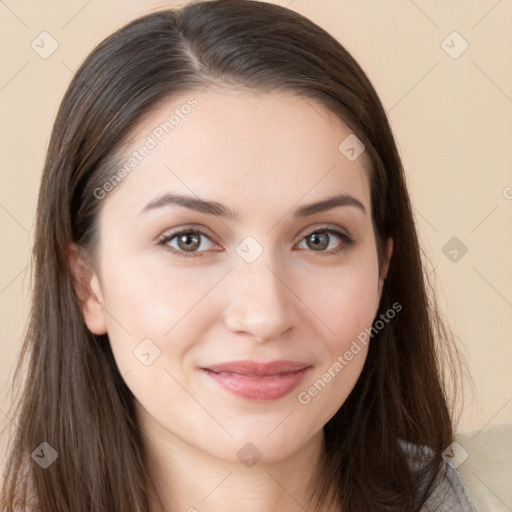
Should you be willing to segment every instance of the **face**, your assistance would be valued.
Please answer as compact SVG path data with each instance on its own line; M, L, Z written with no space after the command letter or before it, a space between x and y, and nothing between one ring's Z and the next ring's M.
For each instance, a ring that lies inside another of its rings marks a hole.
M318 434L347 398L362 370L369 346L357 339L372 324L380 300L380 281L365 153L351 160L337 147L352 132L317 103L286 93L260 93L210 87L205 91L175 97L159 107L134 130L119 166L121 183L106 185L99 222L99 242L89 283L91 293L84 305L84 316L91 332L108 334L119 370L135 397L138 417L146 432L165 447L182 444L227 461L238 462L237 452L250 441L261 452L262 460L275 461L293 454Z

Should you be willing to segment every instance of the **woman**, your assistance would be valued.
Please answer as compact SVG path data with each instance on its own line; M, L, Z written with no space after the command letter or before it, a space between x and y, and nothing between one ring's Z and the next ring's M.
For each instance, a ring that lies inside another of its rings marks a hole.
M281 6L244 0L222 0L192 3L178 11L165 10L138 19L106 39L88 57L70 84L55 122L40 189L34 250L34 294L30 323L15 379L28 376L15 404L16 426L7 463L1 509L28 508L46 511L271 510L362 511L474 510L459 475L441 456L453 441L454 427L440 363L457 365L457 352L428 291L403 171L386 115L374 89L357 63L338 42L309 20Z

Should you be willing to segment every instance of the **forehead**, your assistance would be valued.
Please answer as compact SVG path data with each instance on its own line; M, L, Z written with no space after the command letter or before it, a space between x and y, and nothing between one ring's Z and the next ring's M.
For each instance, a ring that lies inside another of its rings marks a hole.
M278 91L262 93L244 89L225 88L212 85L206 89L192 91L164 100L131 131L117 166L124 167L127 175L112 194L112 201L129 201L132 207L140 209L147 200L159 192L182 192L229 203L236 210L253 207L268 207L272 204L291 205L341 193L355 195L370 211L367 160L364 151L356 160L350 160L340 148L349 136L353 137L349 128L318 102L287 92Z

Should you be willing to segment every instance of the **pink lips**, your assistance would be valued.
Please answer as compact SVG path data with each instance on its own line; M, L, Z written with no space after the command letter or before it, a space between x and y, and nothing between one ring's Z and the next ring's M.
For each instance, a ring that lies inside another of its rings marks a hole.
M279 399L293 390L304 378L311 365L307 363L280 360L268 363L261 363L254 361L239 361L211 366L207 368L202 368L206 374L225 389L237 395L248 399L265 401Z

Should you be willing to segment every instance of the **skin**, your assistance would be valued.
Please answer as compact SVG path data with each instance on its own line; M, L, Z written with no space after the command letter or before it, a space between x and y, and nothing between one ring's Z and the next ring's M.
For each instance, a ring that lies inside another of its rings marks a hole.
M154 479L169 510L230 511L310 510L305 492L314 467L324 452L323 427L342 405L361 373L367 352L366 346L307 404L300 404L297 393L307 390L346 352L359 333L370 327L377 311L383 282L379 274L365 153L351 163L337 147L352 132L318 103L284 92L260 93L213 85L206 90L188 93L164 102L135 128L127 145L124 162L173 111L193 96L198 103L104 200L99 220L99 241L92 268L80 273L84 289L83 311L88 328L97 335L107 332L120 373L136 398L137 417L145 437ZM199 369L211 364L248 359L266 362L281 359L307 362L314 366L303 383L289 394L275 401L249 400L226 392ZM239 213L237 218L226 218L172 205L141 212L147 204L164 193L176 193L216 201ZM159 246L159 237L179 227L200 229L206 233L198 252L185 259L170 250L180 250L177 239ZM295 209L340 194L349 194L365 205L366 213L353 206L343 206L295 219ZM349 235L355 242L350 246L333 234L326 249L316 250L305 236L320 231L325 242L325 223ZM262 254L250 264L235 251L246 236L252 236L262 248ZM150 339L161 353L148 367L133 355L143 339ZM248 468L236 455L250 441L261 453L260 461ZM74 252L73 269L82 268L87 264ZM392 251L392 240L388 240L388 259Z

